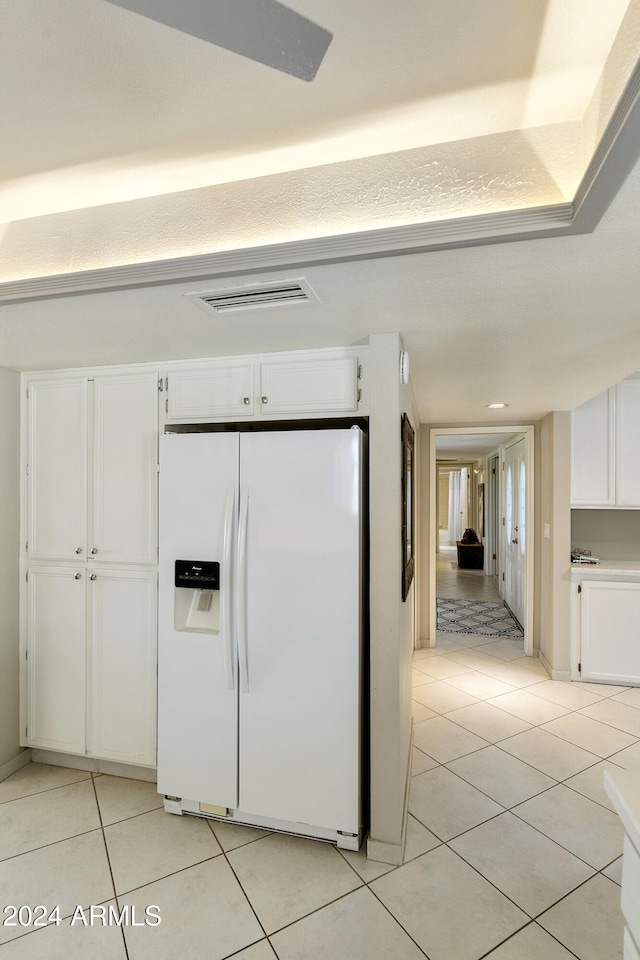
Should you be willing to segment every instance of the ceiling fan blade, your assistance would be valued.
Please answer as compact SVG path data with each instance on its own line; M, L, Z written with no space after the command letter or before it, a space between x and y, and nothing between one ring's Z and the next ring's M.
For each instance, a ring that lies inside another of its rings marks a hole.
M307 81L313 80L332 39L332 33L276 0L107 0L118 6L202 39L278 70Z

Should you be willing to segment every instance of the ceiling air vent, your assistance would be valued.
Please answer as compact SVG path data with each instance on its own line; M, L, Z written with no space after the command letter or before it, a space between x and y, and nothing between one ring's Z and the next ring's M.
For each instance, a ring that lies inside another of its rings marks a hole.
M233 312L266 307L319 302L318 298L306 280L302 279L284 280L263 284L221 289L213 291L186 294L194 299L206 308L219 313Z

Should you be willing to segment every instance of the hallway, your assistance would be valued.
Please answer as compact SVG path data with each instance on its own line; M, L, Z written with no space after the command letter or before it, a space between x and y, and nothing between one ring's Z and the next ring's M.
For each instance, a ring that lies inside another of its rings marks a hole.
M490 600L501 600L494 578L485 575L483 570L459 569L457 562L457 551L455 546L441 545L439 551L436 555L436 596L444 598Z

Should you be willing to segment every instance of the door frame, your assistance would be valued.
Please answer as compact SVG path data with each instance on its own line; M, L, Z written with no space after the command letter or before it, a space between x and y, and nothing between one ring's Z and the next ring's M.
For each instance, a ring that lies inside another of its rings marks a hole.
M527 478L526 507L526 524L530 533L527 537L525 553L525 571L526 609L524 628L524 653L528 656L533 656L533 622L535 557L534 520L534 426L529 424L495 425L486 426L448 427L429 428L430 448L429 549L429 645L434 647L436 642L436 540L437 527L436 496L437 471L436 466L436 440L438 436L445 436L479 434L505 434L505 438L518 434L526 437L526 454L525 459Z

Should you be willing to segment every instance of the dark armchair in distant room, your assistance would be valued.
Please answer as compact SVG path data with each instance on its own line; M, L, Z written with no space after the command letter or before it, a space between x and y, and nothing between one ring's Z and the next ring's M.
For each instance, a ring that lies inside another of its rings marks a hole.
M484 546L479 540L475 531L471 528L467 528L465 531L461 540L457 541L457 560L459 568L468 569L483 569L484 563Z

